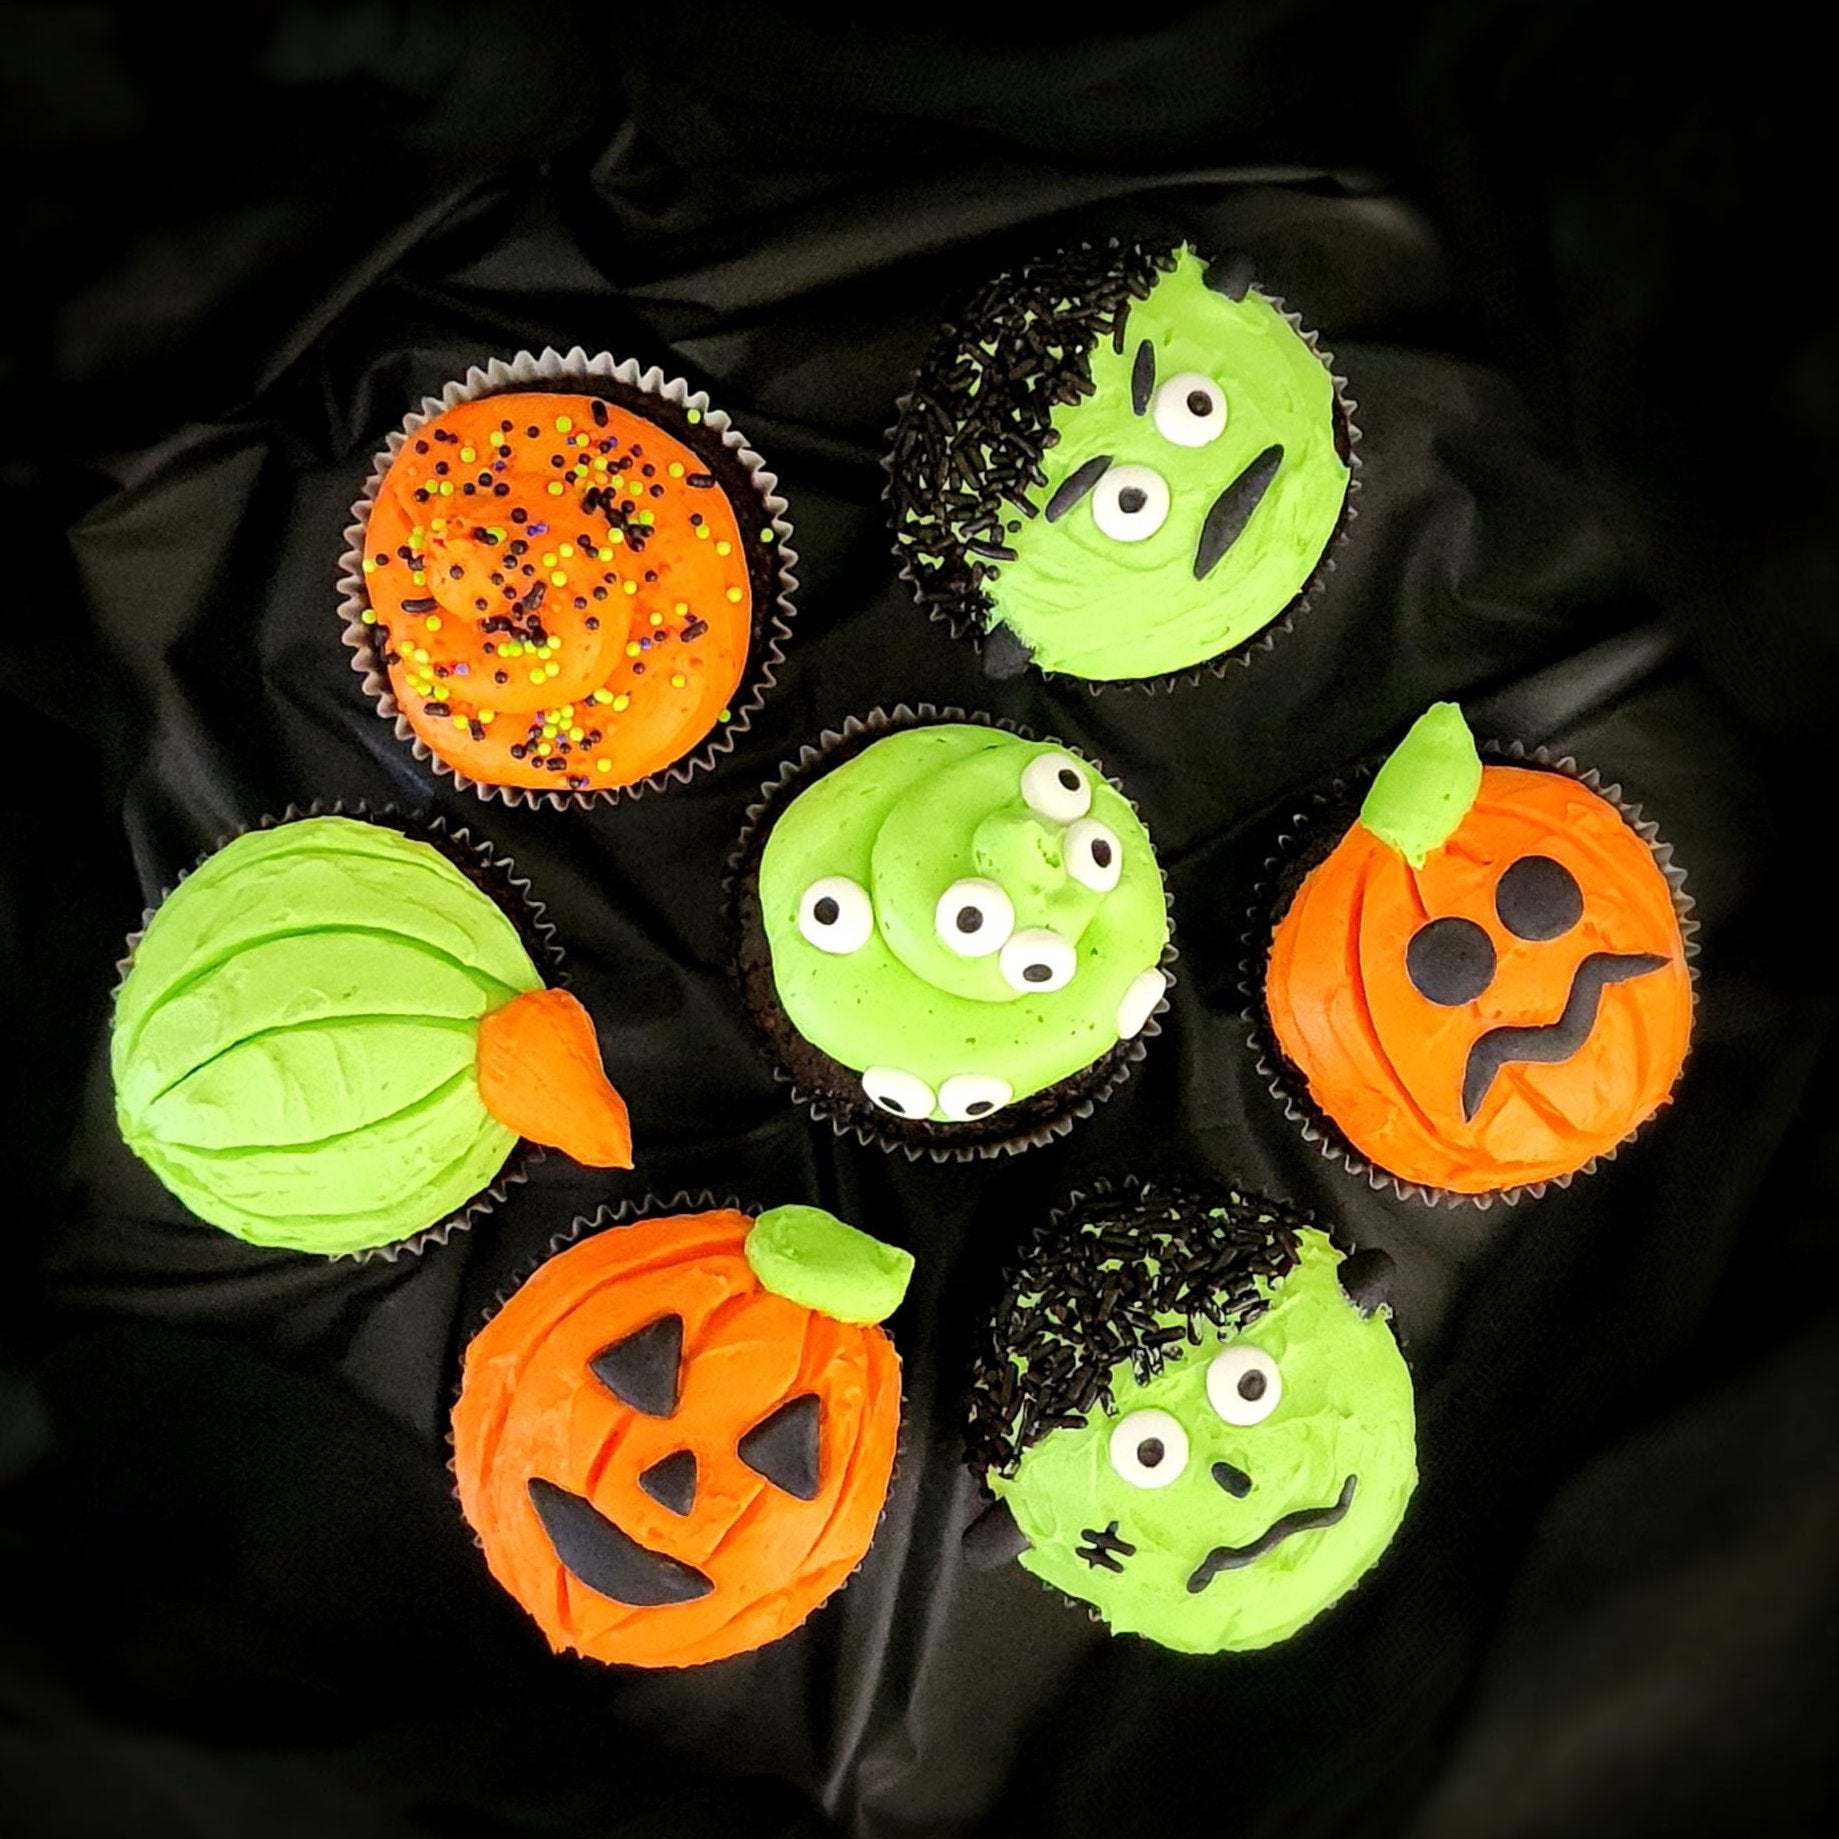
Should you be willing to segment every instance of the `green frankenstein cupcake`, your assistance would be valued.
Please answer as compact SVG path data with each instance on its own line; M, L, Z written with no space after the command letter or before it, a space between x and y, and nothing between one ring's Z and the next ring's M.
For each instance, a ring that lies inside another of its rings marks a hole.
M443 838L447 851L381 824L329 815L245 833L211 856L164 900L135 944L116 1002L110 1053L118 1122L126 1143L196 1216L248 1242L333 1255L395 1247L479 1209L524 1137L599 1166L631 1166L626 1106L604 1077L593 1023L572 995L546 987L530 947L500 901L520 902L521 890L486 853Z
M1037 1236L1010 1281L974 1375L970 1461L994 1501L965 1534L966 1558L984 1566L1016 1557L1034 1576L1093 1607L1111 1627L1189 1653L1258 1649L1287 1638L1340 1598L1378 1561L1399 1526L1416 1481L1413 1385L1381 1304L1392 1261L1375 1249L1344 1258L1325 1233L1279 1207L1229 1189L1189 1192L1149 1188L1087 1198Z
M1097 683L1165 678L1247 657L1306 595L1347 512L1353 439L1350 408L1309 332L1236 269L1210 263L1185 246L1172 251L1113 246L1064 252L988 283L943 334L901 405L888 465L897 550L918 600L963 635L981 637L990 675L1016 675L1026 664Z
M873 737L867 729L811 758L782 782L742 848L741 967L749 1005L798 1091L822 1115L901 1148L994 1153L1066 1128L1081 1105L1124 1077L1138 1036L1163 998L1169 930L1163 882L1148 835L1129 803L1104 777L1065 748L973 722L927 721Z

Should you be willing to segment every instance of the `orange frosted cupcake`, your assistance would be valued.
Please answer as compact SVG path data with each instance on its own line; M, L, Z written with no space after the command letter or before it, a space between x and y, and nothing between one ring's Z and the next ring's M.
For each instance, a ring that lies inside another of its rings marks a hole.
M680 382L578 351L494 362L429 402L389 442L355 510L343 578L346 637L370 693L418 755L481 793L515 802L582 800L682 778L726 750L772 680L792 588L784 506L762 465L724 415Z

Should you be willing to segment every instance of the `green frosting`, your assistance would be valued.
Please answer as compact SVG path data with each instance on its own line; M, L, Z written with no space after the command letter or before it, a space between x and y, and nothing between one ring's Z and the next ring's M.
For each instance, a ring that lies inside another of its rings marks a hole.
M542 982L507 916L435 849L384 826L328 816L245 834L211 857L160 906L138 944L116 1003L111 1051L118 1124L128 1145L198 1217L253 1243L335 1254L393 1243L439 1221L491 1184L517 1138L485 1110L474 1073L479 1019Z
M1414 869L1421 868L1432 852L1441 847L1462 823L1480 790L1482 769L1472 736L1456 703L1442 702L1432 705L1417 721L1380 769L1361 807L1360 824L1404 857Z
M1040 512L1066 480L1095 456L1152 469L1166 482L1171 505L1159 530L1141 541L1124 542L1099 528L1091 492L1059 521L1026 517L1006 538L1016 557L1001 564L989 586L993 619L1013 628L1043 668L1087 679L1133 679L1180 671L1232 650L1277 618L1304 587L1334 534L1348 489L1349 471L1337 451L1333 380L1319 357L1268 299L1251 290L1237 302L1207 287L1205 263L1187 249L1127 315L1121 351L1102 339L1090 355L1091 394L1052 410L1056 438L1041 458L1046 481L1029 495ZM1131 386L1139 347L1146 338L1154 349L1157 380L1190 374L1208 379L1225 393L1225 431L1206 445L1183 446L1160 433L1154 413L1136 414ZM1194 573L1204 523L1218 496L1273 444L1282 445L1283 461L1242 533L1202 580Z
M1170 1648L1196 1653L1260 1648L1288 1637L1352 1588L1391 1542L1416 1483L1415 1426L1412 1382L1383 1310L1364 1318L1342 1292L1336 1274L1341 1257L1323 1232L1298 1232L1299 1265L1274 1285L1258 1280L1271 1307L1241 1330L1223 1332L1201 1323L1199 1346L1183 1346L1147 1384L1138 1384L1126 1360L1109 1377L1115 1410L1095 1407L1079 1426L1052 1431L1024 1452L1013 1476L988 1478L1031 1543L1019 1562L1044 1581L1095 1606L1114 1630L1140 1634ZM1186 1433L1189 1453L1176 1481L1157 1488L1135 1486L1112 1464L1111 1431L1129 1415L1147 1408L1170 1414ZM1208 1367L1223 1348L1259 1348L1275 1362L1282 1383L1279 1401L1263 1422L1242 1426L1224 1421L1209 1399ZM1189 1583L1215 1548L1250 1547L1287 1514L1334 1507L1352 1476L1355 1483L1344 1515L1335 1524L1294 1532L1241 1567L1218 1569L1198 1592ZM1136 1548L1112 1570L1076 1555L1115 1524L1114 1538ZM1227 1463L1251 1484L1236 1496L1215 1480L1214 1464Z
M883 737L800 793L774 825L760 862L760 901L778 1000L801 1036L857 1073L891 1068L921 1081L936 1103L921 1116L959 1122L936 1102L948 1083L971 1075L996 1082L993 1110L1042 1090L1088 1066L1137 1029L1162 991L1158 965L1169 936L1163 886L1148 835L1125 799L1096 772L1064 750L977 725L936 724ZM959 957L940 940L935 915L942 894L965 878L997 883L1013 904L1015 930L1049 930L1074 951L1077 968L1066 987L1046 992L1018 988L1005 978L999 954ZM1021 791L1023 770L1043 755L1059 760L1090 793L1089 817L1109 828L1121 853L1121 875L1109 893L1083 886L1067 872L1068 825L1031 810ZM859 885L872 905L873 924L860 948L840 955L819 949L800 932L800 903L815 882L840 875Z
M815 1207L790 1204L761 1213L745 1239L745 1254L756 1276L767 1289L809 1309L846 1323L867 1324L882 1322L902 1301L914 1267L913 1254L882 1242Z

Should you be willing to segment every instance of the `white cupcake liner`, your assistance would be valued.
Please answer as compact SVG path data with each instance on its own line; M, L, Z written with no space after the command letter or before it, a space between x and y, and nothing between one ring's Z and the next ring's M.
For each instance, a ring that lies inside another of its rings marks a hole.
M777 1079L789 1086L792 1099L841 1138L938 1164L987 1160L1040 1147L1066 1134L1123 1086L1146 1054L1148 1042L1158 1036L1176 979L1173 907L1166 871L1158 861L1170 936L1158 964L1165 988L1141 1030L1068 1078L1075 1082L1108 1059L1112 1064L1102 1081L1045 1122L980 1140L950 1140L951 1125L928 1125L926 1136L916 1139L899 1136L875 1122L882 1114L870 1104L855 1105L803 1086L782 1062L761 1021L741 996ZM817 779L840 747L853 753L889 733L928 725L968 723L1065 748L1104 777L1142 822L1142 812L1097 760L1053 736L1040 737L1011 719L923 703L874 709L862 717L847 717L840 728L825 730L761 786L761 795L749 808L723 880L733 937L730 963L739 984L738 958L745 924L741 910L754 878L748 864L756 839L800 789ZM830 1061L841 1083L858 1077L839 1062ZM811 1052L830 1060L810 1042Z
M392 804L375 808L362 801L314 800L303 806L291 803L278 815L270 815L226 833L144 909L140 926L127 937L111 995L111 1013L132 965L136 949L159 908L188 877L238 837L315 817L345 817L392 829L436 848L505 911L550 988L566 986L566 957L544 907L509 857L464 825L454 825L441 815L404 811ZM441 1243L490 1214L548 1153L545 1147L520 1137L490 1184L458 1208L404 1239L379 1246L329 1253L296 1252L286 1254L318 1258L329 1263L393 1262ZM198 1229L219 1233L257 1251L287 1252L287 1248L261 1246L200 1219ZM505 905L499 889L508 889L521 904L517 912Z
M1243 1014L1258 1073L1302 1136L1326 1159L1378 1191L1430 1205L1469 1206L1484 1212L1497 1202L1508 1207L1543 1196L1551 1188L1563 1189L1615 1157L1667 1108L1691 1058L1692 1031L1680 1071L1667 1095L1614 1146L1575 1169L1551 1179L1480 1193L1434 1188L1396 1176L1365 1158L1297 1084L1295 1076L1270 1033L1264 1007L1264 972L1274 925L1271 909L1279 876L1307 846L1326 815L1349 805L1357 788L1370 781L1379 768L1377 760L1342 776L1311 796L1310 807L1295 812L1264 865L1265 879L1255 887L1238 987L1246 1005ZM1698 1004L1698 921L1692 917L1695 902L1685 889L1686 873L1674 862L1672 846L1659 838L1659 824L1644 817L1641 806L1624 798L1619 783L1604 784L1598 769L1583 769L1571 755L1554 756L1546 747L1486 741L1477 750L1489 762L1535 767L1571 778L1608 802L1649 848L1668 885L1680 932L1694 1015Z
M1290 325L1328 371L1334 396L1339 448L1349 471L1347 490L1334 527L1318 561L1297 593L1271 621L1231 649L1178 670L1135 679L1090 679L1029 664L1022 674L1032 672L1050 684L1081 688L1095 696L1110 692L1152 695L1202 683L1206 677L1225 678L1236 668L1247 668L1262 654L1270 651L1327 588L1360 510L1354 500L1362 487L1361 430L1356 419L1358 402L1348 394L1348 379L1336 370L1334 354L1321 346L1320 337L1281 296L1250 283L1245 291L1266 301ZM981 657L990 632L974 616L927 601L896 537L893 553L900 564L898 576L933 622L944 625L954 637L971 643ZM898 434L899 422L884 433L889 446L880 463L887 478L881 493L882 502L894 514L893 485L896 468L892 446ZM895 402L897 416L904 415L913 397L905 393ZM1190 244L1200 259L1214 266L1206 251ZM1120 247L1118 239L1111 238L1106 247ZM1092 250L1091 243L1080 243L1079 250Z
M707 394L662 371L576 346L564 353L548 347L469 368L463 381L451 381L394 429L375 456L363 490L352 505L338 577L342 639L376 712L423 763L483 800L555 809L591 807L684 783L697 771L711 769L749 726L775 684L795 609L797 551L790 545L793 531L777 480L724 411L711 405ZM513 391L581 389L589 393L605 382L649 393L687 411L698 411L701 423L749 473L775 537L778 592L772 607L756 607L745 670L729 707L730 717L673 762L649 776L619 786L573 790L499 785L474 779L440 757L416 733L400 709L374 642L374 629L362 620L370 605L363 572L367 523L377 493L400 448L427 422L460 403Z

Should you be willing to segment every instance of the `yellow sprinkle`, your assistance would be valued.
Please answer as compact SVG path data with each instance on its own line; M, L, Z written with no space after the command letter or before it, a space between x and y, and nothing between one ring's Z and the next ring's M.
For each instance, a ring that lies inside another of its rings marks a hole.
M417 549L421 547L425 533L423 527L418 524L412 528L410 536L410 547Z
M482 725L490 725L495 719L495 711L490 709L480 709L478 713L478 719Z
M652 526L655 522L655 514L649 510L644 510L636 514L635 521L647 527Z
M453 492L453 483L449 480L442 480L439 485L439 493L443 496L451 496Z
M541 565L546 568L553 568L558 560L556 552L546 552L541 559Z
M470 446L463 446L460 451L460 459L465 463L471 463L476 460L477 456L475 449Z
M439 614L429 614L425 620L426 629L430 632L437 632L441 629L442 623Z
M547 757L552 753L553 749L548 741L539 741L536 750L539 756Z
M559 546L559 555L564 558L572 556L574 552L574 544L565 542Z
M499 645L499 655L506 657L515 657L521 654L522 646L520 642L515 640L506 640Z
M689 409L686 418L691 425L699 424L703 419L701 411L696 409Z
M572 703L564 703L557 712L561 719L567 720L573 717L575 705Z
M566 415L556 417L554 425L557 433L566 434L573 428L572 419Z
M728 709L724 709L718 712L717 720L721 723L728 723L731 719L731 711Z
M412 578L412 585L419 586L425 585L426 578L425 571L413 571Z
M566 586L568 579L567 573L558 569L552 572L550 576L551 585L558 587Z
M553 679L560 675L560 666L552 662L546 666L546 674L548 678Z
M584 739L585 730L578 726L569 728L569 738L574 742L580 742Z
M696 535L699 540L707 540L710 534L708 525L698 525L694 527Z
M732 547L730 542L723 540L716 543L716 552L718 556L726 556L731 553Z
M552 716L544 719L542 726L542 736L546 739L553 739L559 731L559 724Z
M492 526L487 528L487 533L498 542L502 542L506 536L503 527Z
M726 589L726 599L732 603L738 603L743 597L743 591L738 585Z
M598 456L594 461L594 469L598 472L606 473L609 469L609 463L605 456Z
M559 480L551 480L547 488L549 495L561 495L564 490L564 483Z
M592 694L592 700L597 703L604 704L611 702L613 697L611 692L603 688L595 690Z
M418 648L413 648L411 655L419 663L428 663L429 655L426 650Z
M438 536L444 533L447 527L445 518L434 518L430 527L433 533Z
M689 607L687 602L680 601L675 603L674 610L675 614L681 617L688 614Z
M684 466L680 463L672 462L668 468L668 474L672 479L684 477Z
M664 617L662 613L654 611L649 617L650 624L655 627L662 625Z
M376 622L376 613L372 610L366 608L361 615L361 623L368 625L374 625Z
M625 711L630 705L630 695L622 693L614 697L612 707L616 713Z
M368 557L363 560L362 567L362 572L366 575L374 574L376 571L376 563Z
M672 687L681 688L685 686L686 682L686 678L681 674L673 674L671 681Z
M612 769L612 761L606 758L598 758L596 762L596 770L601 773L610 773Z
M462 731L467 731L469 726L467 717L456 713L452 718L453 726Z
M529 681L533 684L539 684L544 680L546 673L541 665L529 671Z
M629 657L636 657L640 655L641 647L637 641L630 641L625 648L625 654Z
M636 581L628 580L622 584L623 592L629 595L636 595L638 585Z

